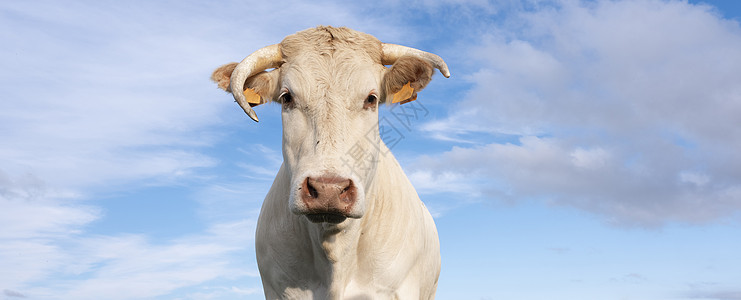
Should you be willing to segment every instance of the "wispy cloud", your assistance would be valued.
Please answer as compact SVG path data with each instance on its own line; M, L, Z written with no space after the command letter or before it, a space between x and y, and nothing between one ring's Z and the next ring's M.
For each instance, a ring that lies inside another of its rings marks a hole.
M196 285L219 278L253 278L257 276L256 266L244 261L241 257L252 256L252 246L255 219L235 219L213 223L203 232L169 240L154 241L143 235L133 234L109 235L84 235L87 226L101 217L99 209L53 193L48 187L32 178L13 178L3 175L0 179L0 226L4 229L0 234L0 259L3 271L0 276L6 296L20 297L74 299L98 299L102 296L112 299L148 298L168 293L179 288ZM245 291L234 291L239 294Z
M93 299L103 296L121 299L143 298L166 294L178 288L195 285L224 276L234 278L258 276L255 266L243 263L239 257L247 254L244 246L251 243L255 220L244 220L238 222L214 225L203 234L185 237L163 243L148 241L146 237L133 235L92 237L79 240L77 244L69 249L72 254L79 275L89 277L84 280L57 281L57 287L49 292L63 294L64 298Z
M200 153L197 148L207 145L217 137L206 129L219 123L218 113L228 104L208 100L206 88L192 88L195 74L204 73L205 62L183 63L211 50L196 36L166 34L167 30L153 24L156 14L113 5L109 7L77 3L66 6L47 5L50 9L36 9L37 3L6 3L3 35L8 36L9 47L2 48L3 77L10 86L2 89L8 100L2 102L0 112L3 125L14 129L3 133L3 139L10 147L0 148L0 155L9 162L2 167L9 173L31 172L53 186L76 187L119 184L126 181L163 176L179 177L195 168L212 166L215 160Z
M691 299L699 299L722 300L737 300L741 299L741 291L735 290L723 290L719 291L706 291L694 292L688 293L687 297Z

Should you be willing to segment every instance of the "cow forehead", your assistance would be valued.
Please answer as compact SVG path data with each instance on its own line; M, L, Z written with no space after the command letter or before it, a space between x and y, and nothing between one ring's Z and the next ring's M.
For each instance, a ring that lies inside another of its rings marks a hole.
M303 31L287 37L281 43L283 58L285 62L281 69L283 81L282 85L309 102L320 101L342 101L352 98L362 97L380 85L380 74L384 68L381 64L381 43L373 36L346 28L318 27Z
M294 93L312 98L319 97L332 97L337 96L346 97L355 94L366 94L380 86L380 74L384 68L381 64L376 64L367 59L358 58L351 55L336 57L306 55L299 58L285 62L283 70L283 86L289 89Z
M326 56L338 58L344 55L353 54L367 57L372 61L380 64L382 55L381 42L373 36L346 28L322 27L318 27L305 30L289 36L284 39L281 43L281 48L284 59L290 59L305 56L303 55L320 56Z

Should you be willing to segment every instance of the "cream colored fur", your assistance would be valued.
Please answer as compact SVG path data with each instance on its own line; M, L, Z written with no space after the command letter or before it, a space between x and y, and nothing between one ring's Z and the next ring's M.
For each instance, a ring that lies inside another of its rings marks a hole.
M282 166L263 205L257 229L256 250L266 298L271 299L433 299L440 270L439 244L434 221L393 156L380 156L376 180L366 192L367 210L361 219L349 219L337 226L329 225L322 226L308 222L304 217L288 213L290 175L285 165Z
M433 299L440 270L440 254L436 227L432 218L396 160L379 138L377 105L364 109L364 103L370 94L380 99L400 88L399 82L412 82L417 91L425 87L432 75L432 66L419 58L403 58L389 70L381 64L381 43L372 36L345 28L319 27L288 36L280 45L283 57L282 65L274 70L257 74L247 79L245 87L255 90L263 99L276 101L282 93L291 93L293 101L282 108L284 161L264 202L258 222L256 237L256 253L266 298L271 299ZM347 220L338 224L310 223L304 215L308 211L299 196L301 184L306 177L333 176L351 179L357 188L357 200ZM227 64L216 70L212 78L223 89L227 90L233 64ZM358 161L355 155L359 150L370 163L368 168L353 167Z

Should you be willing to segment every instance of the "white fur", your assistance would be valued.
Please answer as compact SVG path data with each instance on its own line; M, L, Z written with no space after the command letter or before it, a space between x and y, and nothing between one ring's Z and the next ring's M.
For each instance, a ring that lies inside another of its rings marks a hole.
M343 223L332 225L310 223L306 218L289 212L290 180L291 175L284 164L281 168L264 202L257 227L256 246L259 267L266 299L433 299L440 270L439 243L434 221L394 157L380 155L375 179L365 194L366 212L360 219L348 219Z
M396 160L380 139L378 131L378 108L364 108L363 104L369 93L381 97L382 79L387 69L362 47L336 47L327 52L311 51L313 43L306 43L306 51L297 51L300 55L288 57L277 71L280 75L275 95L289 91L293 96L293 105L283 107L283 163L263 204L257 226L256 241L257 258L266 298L271 299L433 299L440 270L439 242L434 221ZM357 189L357 200L345 221L335 225L327 223L311 223L304 215L308 210L301 200L299 190L306 177L333 176L351 179ZM361 151L371 164L369 168L353 168L353 151ZM375 48L380 54L380 43L376 39Z

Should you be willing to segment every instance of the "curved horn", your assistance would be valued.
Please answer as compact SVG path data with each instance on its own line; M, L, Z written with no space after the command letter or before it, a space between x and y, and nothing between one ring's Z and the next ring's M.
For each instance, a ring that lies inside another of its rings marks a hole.
M414 55L426 60L431 63L440 71L442 75L449 79L450 73L446 64L440 56L431 53L408 47L395 44L382 43L382 64L387 65L391 65L399 58L404 55Z
M236 101L248 116L255 121L258 121L257 115L246 100L243 93L245 81L251 76L264 70L270 68L275 68L279 67L282 61L282 57L279 43L258 50L248 56L237 65L231 74L230 85L233 96Z

